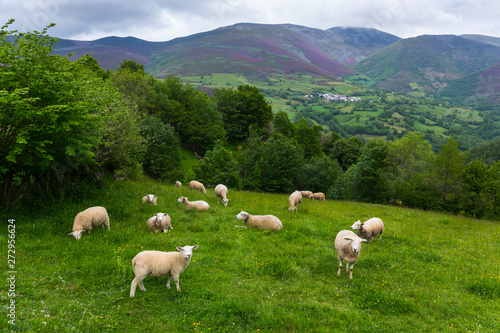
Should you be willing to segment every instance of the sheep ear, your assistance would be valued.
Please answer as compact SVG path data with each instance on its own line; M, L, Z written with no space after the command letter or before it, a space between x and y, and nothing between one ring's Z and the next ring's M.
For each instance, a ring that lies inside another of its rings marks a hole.
M68 236L72 236L73 234L73 232L67 234Z
M196 245L192 247L193 250L198 248L198 245Z
M365 239L361 239L361 242L369 242Z
M344 237L345 241L346 240L352 241L353 239L350 237Z
M182 252L183 250L183 248L179 246L177 246L176 249Z

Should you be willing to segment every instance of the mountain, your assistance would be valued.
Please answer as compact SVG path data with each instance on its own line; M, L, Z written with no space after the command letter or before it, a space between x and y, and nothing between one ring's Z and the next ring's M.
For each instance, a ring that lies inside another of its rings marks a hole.
M461 37L473 40L487 44L495 45L500 47L500 38L496 37L488 36L484 35L470 34L463 34L465 35L460 35Z
M102 68L115 70L124 59L131 59L145 65L148 71L160 77L170 74L179 75L204 75L216 73L239 73L244 74L253 73L309 74L333 77L354 74L354 70L348 66L389 45L401 38L373 29L340 27L324 30L289 24L275 25L242 23L164 42L150 42L131 37L122 38L116 37L109 37L93 41L84 41L60 40L54 53L64 55L74 51L72 58L76 59L87 53L92 53Z
M469 74L493 65L500 60L500 47L466 38L453 35L424 35L400 40L369 56L352 67L358 71L372 78L378 88L401 92L410 92L414 90L422 90L428 92L436 92L446 87L449 82L462 78Z

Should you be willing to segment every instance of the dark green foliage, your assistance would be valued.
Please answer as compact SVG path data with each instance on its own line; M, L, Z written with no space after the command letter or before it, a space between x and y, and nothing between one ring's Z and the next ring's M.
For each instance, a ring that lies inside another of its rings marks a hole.
M164 124L157 117L149 117L142 120L139 126L139 134L145 139L146 149L143 164L145 171L150 175L161 180L172 182L183 178L183 172L181 168L180 156L179 152L180 142L178 137L173 127L168 124Z
M278 111L275 115L273 120L274 128L275 131L289 138L290 138L294 135L295 131L295 127L291 121L290 120L286 112L282 111Z
M338 178L342 171L337 161L333 160L326 156L320 157L313 157L306 162L302 167L297 183L297 189L309 190L315 192L322 192L326 194L329 189L334 185L337 178Z
M469 150L467 155L468 157L467 162L469 162L476 158L479 158L489 165L492 165L498 161L500 161L500 139L492 142L482 144Z
M295 126L294 137L298 145L301 146L305 154L305 158L308 159L315 156L319 156L323 155L322 147L315 132L313 128L310 128L305 119L301 118L299 122Z
M348 169L352 165L356 164L360 155L361 155L364 145L360 139L356 137L352 137L348 138L345 138L338 140L335 140L331 145L330 151L328 156L333 159L337 160L344 171ZM336 139L336 135L332 138Z

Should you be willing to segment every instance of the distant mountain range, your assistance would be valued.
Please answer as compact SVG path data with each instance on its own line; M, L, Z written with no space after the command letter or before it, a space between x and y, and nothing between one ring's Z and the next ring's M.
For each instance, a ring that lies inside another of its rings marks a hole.
M372 79L376 88L400 92L422 91L428 94L442 93L450 98L473 104L496 101L500 102L500 48L500 38L478 35L426 35L405 39L374 29L337 27L324 30L289 24L275 25L242 23L164 42L150 42L132 37L109 37L91 41L59 40L55 53L64 55L75 52L71 59L77 59L84 54L92 53L102 68L114 70L127 58L144 64L147 71L160 78L167 75L190 76L208 75L216 73L259 74L305 74L335 78L358 74L366 75Z

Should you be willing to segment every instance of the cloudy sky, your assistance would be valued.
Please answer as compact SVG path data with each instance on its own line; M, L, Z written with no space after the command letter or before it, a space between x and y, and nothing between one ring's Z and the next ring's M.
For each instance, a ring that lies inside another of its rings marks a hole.
M132 36L150 41L165 41L242 22L272 24L288 23L321 29L326 29L337 26L362 27L374 28L404 38L427 34L479 34L500 37L500 1L490 0L356 0L348 1L330 0L134 0L0 0L0 24L5 24L11 17L17 21L8 30L31 31L36 30L40 31L50 23L55 23L56 27L49 29L49 35L62 38L81 40L92 40L108 36Z

